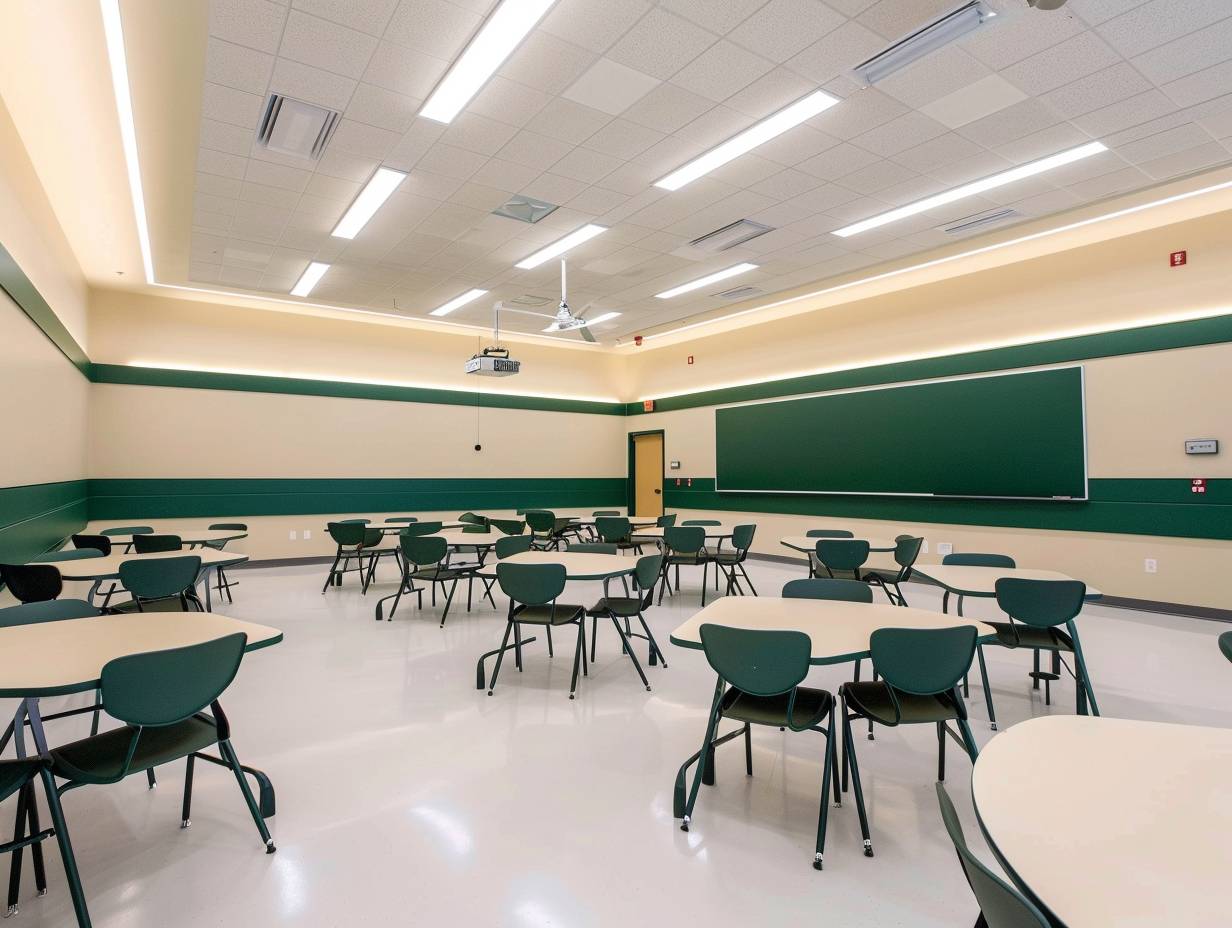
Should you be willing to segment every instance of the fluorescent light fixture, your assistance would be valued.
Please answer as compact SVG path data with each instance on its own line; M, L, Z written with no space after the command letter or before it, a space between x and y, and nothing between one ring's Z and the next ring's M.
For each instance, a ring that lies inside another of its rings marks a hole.
M353 240L376 212L406 177L406 173L380 166L352 203L332 232L332 236Z
M1106 151L1106 146L1100 142L1091 142L958 187L872 217L833 231L834 236L846 237L876 228L964 198L976 195Z
M516 263L516 267L522 269L532 269L549 260L560 255L606 231L607 227L591 224L587 224L545 247L539 251Z
M808 95L765 119L655 182L656 187L674 191L759 146L840 102L837 98L819 90Z
M457 309L488 293L488 290L480 289L471 289L433 310L428 314L432 316L439 317L445 316Z
M585 327L590 327L617 317L622 314L619 312L612 311L598 315L591 319L585 320ZM560 331L557 325L554 321L553 323L541 331L546 333Z
M129 85L122 23L118 0L101 0L100 5L120 131L140 249L147 283L154 283L151 249L136 138L132 101Z
M756 269L759 265L748 263L741 263L711 274L657 294L656 299L668 299L706 286L713 283Z
M854 68L855 74L867 85L871 85L977 29L997 14L982 0L972 1L909 35Z
M420 116L442 123L450 123L515 49L556 0L503 0L437 86L419 112Z
M327 263L311 262L301 276L295 286L290 292L292 296L307 297L332 265Z

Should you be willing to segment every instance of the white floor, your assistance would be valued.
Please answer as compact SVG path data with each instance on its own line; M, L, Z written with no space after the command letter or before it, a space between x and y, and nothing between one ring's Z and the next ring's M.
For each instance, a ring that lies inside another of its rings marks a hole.
M66 796L66 811L95 926L192 926L469 925L567 928L694 923L709 926L784 925L969 926L978 912L939 821L934 794L935 736L931 728L880 730L876 742L858 741L877 857L863 858L854 801L831 811L824 873L811 869L823 745L819 735L755 731L753 779L746 778L739 743L720 749L717 787L701 794L692 833L681 833L670 812L675 769L700 743L713 677L701 653L670 646L668 632L698 608L697 581L648 616L671 665L647 669L654 691L643 690L609 626L600 630L598 665L568 700L572 631L560 631L553 662L541 643L530 646L523 674L506 663L494 697L474 689L476 657L499 643L503 612L457 610L440 630L438 609L417 613L406 599L392 623L372 621L375 600L393 589L393 567L366 598L352 585L320 595L324 565L236 571L235 603L217 611L281 627L286 642L248 656L225 701L241 760L268 771L277 787L278 813L271 823L279 852L267 857L229 773L198 765L191 829L178 828L182 767L162 769L154 792L137 776L117 786L85 788ZM1103 714L1232 727L1232 670L1215 647L1219 623L1090 607L1079 624ZM1001 728L1036 714L1073 712L1073 683L1061 683L1050 709L1030 689L1028 655L993 648L988 660ZM37 899L28 867L15 928L71 925L73 917L54 844L48 844L51 893ZM957 750L949 752L949 788L982 851L971 811L968 764ZM760 592L774 593L801 569L758 561L749 567ZM975 685L969 703L977 740L993 738ZM809 682L836 690L849 667L815 669ZM939 609L939 594L913 586L911 605ZM78 720L52 723L52 741L79 736ZM599 585L574 584L567 598L589 605ZM48 700L44 711L86 699Z

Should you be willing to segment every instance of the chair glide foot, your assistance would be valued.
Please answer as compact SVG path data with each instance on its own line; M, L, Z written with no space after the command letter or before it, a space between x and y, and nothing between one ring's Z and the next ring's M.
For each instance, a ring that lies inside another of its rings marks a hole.
M181 829L188 829L191 825L191 820L187 819L183 819L181 823Z
M15 905L10 905L3 916L3 918L9 918L14 916L19 913L19 908Z
M270 840L266 842L266 854L271 854L275 853L277 849L271 838Z
M823 858L821 854L817 854L814 859L813 864L814 869L819 871L823 870Z

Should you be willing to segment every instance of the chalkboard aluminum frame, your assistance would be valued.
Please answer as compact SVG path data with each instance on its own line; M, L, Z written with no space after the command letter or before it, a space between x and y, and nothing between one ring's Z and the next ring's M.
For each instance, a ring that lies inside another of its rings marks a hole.
M1048 502L1087 502L1089 498L1089 460L1085 380L1085 365L1061 364L1024 368L987 374L978 374L926 379L890 384L883 384L803 394L786 399L780 398L726 404L714 407L716 464L715 491L721 493L792 495L881 496L947 499L976 499ZM881 391L947 382L1020 376L1024 374L1046 371L1075 369L1079 372L1079 394L1082 429L1083 490L1081 496L992 496L883 491L827 490L725 489L719 485L718 452L718 413L721 409L788 402L819 397L874 391Z

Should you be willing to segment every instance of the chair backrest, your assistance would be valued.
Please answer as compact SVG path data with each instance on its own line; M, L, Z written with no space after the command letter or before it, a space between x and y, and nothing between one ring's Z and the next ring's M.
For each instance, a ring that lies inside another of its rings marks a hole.
M327 523L327 530L333 540L341 547L359 547L364 541L366 522L352 521Z
M571 542L567 544L567 551L577 553L612 554L617 554L619 549L616 543Z
M555 531L556 525L556 518L554 513L546 510L528 510L525 515L527 524L535 534L549 534Z
M363 536L362 547L367 548L372 548L379 547L383 541L384 537L384 533L378 528L372 528L365 526Z
M130 526L115 526L107 528L101 530L101 534L107 536L149 534L154 533L154 528L150 526L138 525Z
M365 525L370 524L371 520L367 518L350 518L348 519L338 520L340 524L356 524Z
M753 542L757 526L754 524L742 524L734 527L731 540L732 546L739 552L743 554L748 551Z
M629 519L618 516L600 516L595 518L595 527L602 541L615 543L628 540L632 531L632 527Z
M0 579L18 601L24 603L43 602L56 599L62 591L63 583L59 570L52 564L35 564L21 565L0 565Z
M139 554L182 550L183 544L181 536L165 534L139 534L133 536L133 550Z
M783 586L781 594L783 598L794 598L869 603L873 602L873 593L870 585L861 581L846 579L818 578L802 578L789 581Z
M208 526L208 530L241 531L248 531L248 525L243 523L213 523Z
M487 518L468 511L459 515L458 521L466 525L476 525L485 526L489 523Z
M942 564L948 566L965 566L1015 568L1016 564L1015 559L1007 555L992 553L977 553L973 552L961 553L956 552L943 556Z
M404 532L399 535L399 541L402 552L408 563L421 567L428 567L439 564L446 558L448 551L448 540L438 535L419 536Z
M526 605L545 605L554 602L565 587L567 572L562 564L516 564L515 563L497 563L496 569L498 581L502 591L514 602Z
M411 516L396 516L392 517L389 517L384 520L385 523L415 523L419 521L417 517Z
M502 559L530 550L534 540L531 535L519 534L500 538L496 540L494 547L497 558Z
M812 529L805 532L805 537L814 538L853 538L854 534L850 531L835 529Z
M1220 635L1218 641L1219 646L1225 658L1232 662L1232 631L1227 631Z
M1086 585L1079 580L1043 580L1001 577L996 580L995 589L998 606L1012 618L1026 625L1042 628L1046 628L1064 624L1079 614L1085 601Z
M664 541L666 546L671 552L679 554L691 554L699 552L705 545L705 531L703 527L697 526L681 526L664 528Z
M443 523L439 521L432 522L427 522L407 523L399 532L400 537L413 537L437 534L443 529Z
M609 516L620 516L621 514L619 510L599 510L591 512L592 517Z
M119 568L119 575L122 585L136 598L142 600L154 600L179 596L194 586L201 567L201 557L195 554L187 554L181 557L122 561Z
M99 552L104 556L110 555L112 550L111 540L107 536L99 534L76 534L70 537L74 546L77 550L94 550Z
M906 536L899 536L896 540L896 545L893 555L896 562L902 569L902 573L906 574L914 564L918 557L922 548L924 539L920 537Z
M792 691L808 674L811 645L808 635L800 631L743 629L707 623L700 626L700 636L707 661L720 677L743 692L759 696L772 696Z
M490 525L486 522L481 523L464 523L461 527L461 531L465 534L490 534Z
M0 627L8 627L98 616L102 611L83 600L69 599L25 603L23 604L0 609Z
M956 811L942 783L937 782L935 786L942 818L968 882L981 910L982 922L989 928L1049 928L1050 922L1037 907L989 869L970 851Z
M662 554L652 554L639 557L635 566L634 577L636 589L652 592L657 580L662 566L663 558Z
M656 520L656 526L658 527L665 528L675 526L677 519L677 514L668 514L660 516Z
M702 519L694 519L690 520L685 520L680 524L683 526L718 526L722 524L720 520Z
M103 707L108 714L130 725L157 727L173 724L188 718L210 705L232 683L242 659L247 638L243 632L189 646L130 655L114 659L104 665L101 675L101 691Z
M523 520L492 520L490 524L505 535L514 536L519 536L524 533L527 523Z
M870 651L874 666L885 682L898 691L919 695L932 695L952 692L957 683L969 669L975 652L977 633L972 625L933 629L878 628L870 636Z
M816 542L815 551L818 561L831 570L855 570L865 564L869 556L870 546L868 540L858 539L827 539L823 538Z

